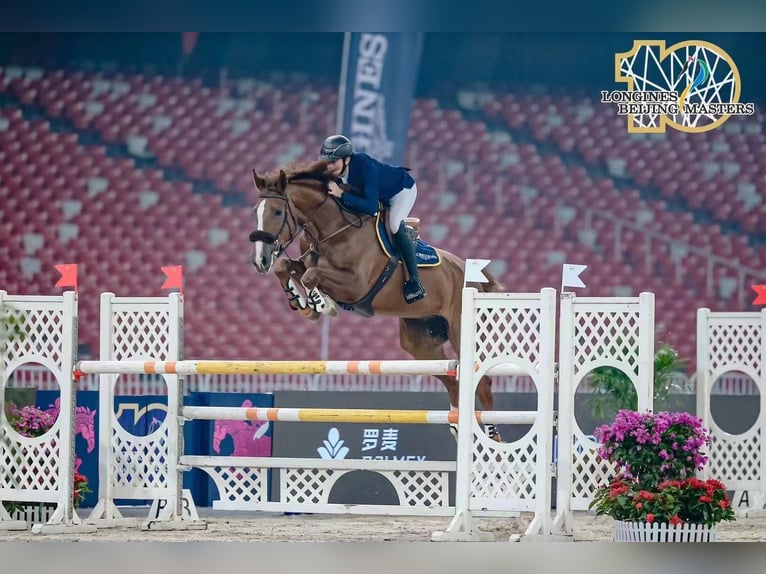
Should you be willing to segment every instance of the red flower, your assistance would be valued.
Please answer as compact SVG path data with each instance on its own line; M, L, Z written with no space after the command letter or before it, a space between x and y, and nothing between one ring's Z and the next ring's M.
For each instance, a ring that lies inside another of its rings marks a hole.
M692 488L699 489L705 489L707 485L706 485L704 481L701 480L694 477L689 477L691 478L686 479L687 484Z
M613 486L609 492L610 496L618 496L624 494L625 494L629 491L629 487L626 485L621 485L617 486Z
M723 509L729 508L731 503L730 502L728 499L724 499L718 502L718 506Z
M655 519L655 518L654 514L650 513L649 512L646 516L646 522L649 523L653 523Z
M726 486L721 482L715 479L710 479L707 481L709 485L713 486L714 489L721 490L725 490Z
M711 497L702 495L704 496L702 496L699 497L699 501L703 503L708 503L713 502L713 499Z
M669 524L675 525L682 524L683 520L677 515L673 515L669 520Z
M643 503L639 502L635 504L635 508L639 510L643 507Z

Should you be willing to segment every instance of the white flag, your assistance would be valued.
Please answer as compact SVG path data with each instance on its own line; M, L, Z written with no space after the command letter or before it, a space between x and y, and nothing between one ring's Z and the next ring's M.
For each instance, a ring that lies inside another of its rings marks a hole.
M582 281L579 276L587 267L587 265L564 264L562 274L562 291L564 287L579 287L583 288L587 286Z
M467 259L465 267L464 284L468 282L474 282L485 283L489 281L482 271L492 260L476 259Z

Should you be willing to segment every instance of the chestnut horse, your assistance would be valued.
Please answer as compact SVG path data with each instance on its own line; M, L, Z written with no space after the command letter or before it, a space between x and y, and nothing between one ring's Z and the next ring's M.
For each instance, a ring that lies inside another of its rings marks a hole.
M311 319L319 318L321 312L337 313L335 303L347 309L352 308L368 316L376 314L399 317L400 346L417 360L446 359L444 345L448 340L456 354L460 350L461 304L465 262L450 252L436 249L442 261L439 265L421 268L421 279L427 291L426 298L407 305L402 292L404 272L396 257L390 258L380 246L376 229L376 217L349 212L334 196L327 193L327 181L324 175L326 162L319 161L311 164L283 169L262 177L253 171L255 186L260 194L259 201L253 208L257 227L250 235L252 246L250 258L257 271L263 275L273 269L288 297L290 307ZM484 376L477 387L476 396L484 410L493 410L490 378ZM452 409L458 407L458 381L454 376L437 375L447 389ZM298 238L302 255L297 260L279 256L283 250ZM503 292L504 288L486 273L490 282L473 284L482 292ZM496 429L488 424L485 431L499 441ZM345 191L353 193L354 189L346 186Z

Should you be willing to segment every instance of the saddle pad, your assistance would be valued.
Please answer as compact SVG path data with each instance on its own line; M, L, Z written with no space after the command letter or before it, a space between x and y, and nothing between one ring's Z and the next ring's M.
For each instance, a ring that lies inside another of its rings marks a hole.
M434 247L418 238L416 246L416 259L418 267L433 267L441 264L441 257ZM395 255L399 255L398 251L394 246L387 232L383 211L379 211L377 215L376 226L377 236L381 247L383 251L387 256L392 257Z

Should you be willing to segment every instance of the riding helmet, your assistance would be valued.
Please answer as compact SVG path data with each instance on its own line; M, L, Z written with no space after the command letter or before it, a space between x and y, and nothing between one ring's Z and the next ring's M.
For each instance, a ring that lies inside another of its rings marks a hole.
M326 161L334 161L348 157L353 153L353 146L349 139L346 136L338 134L327 137L324 141L320 151L319 159Z

